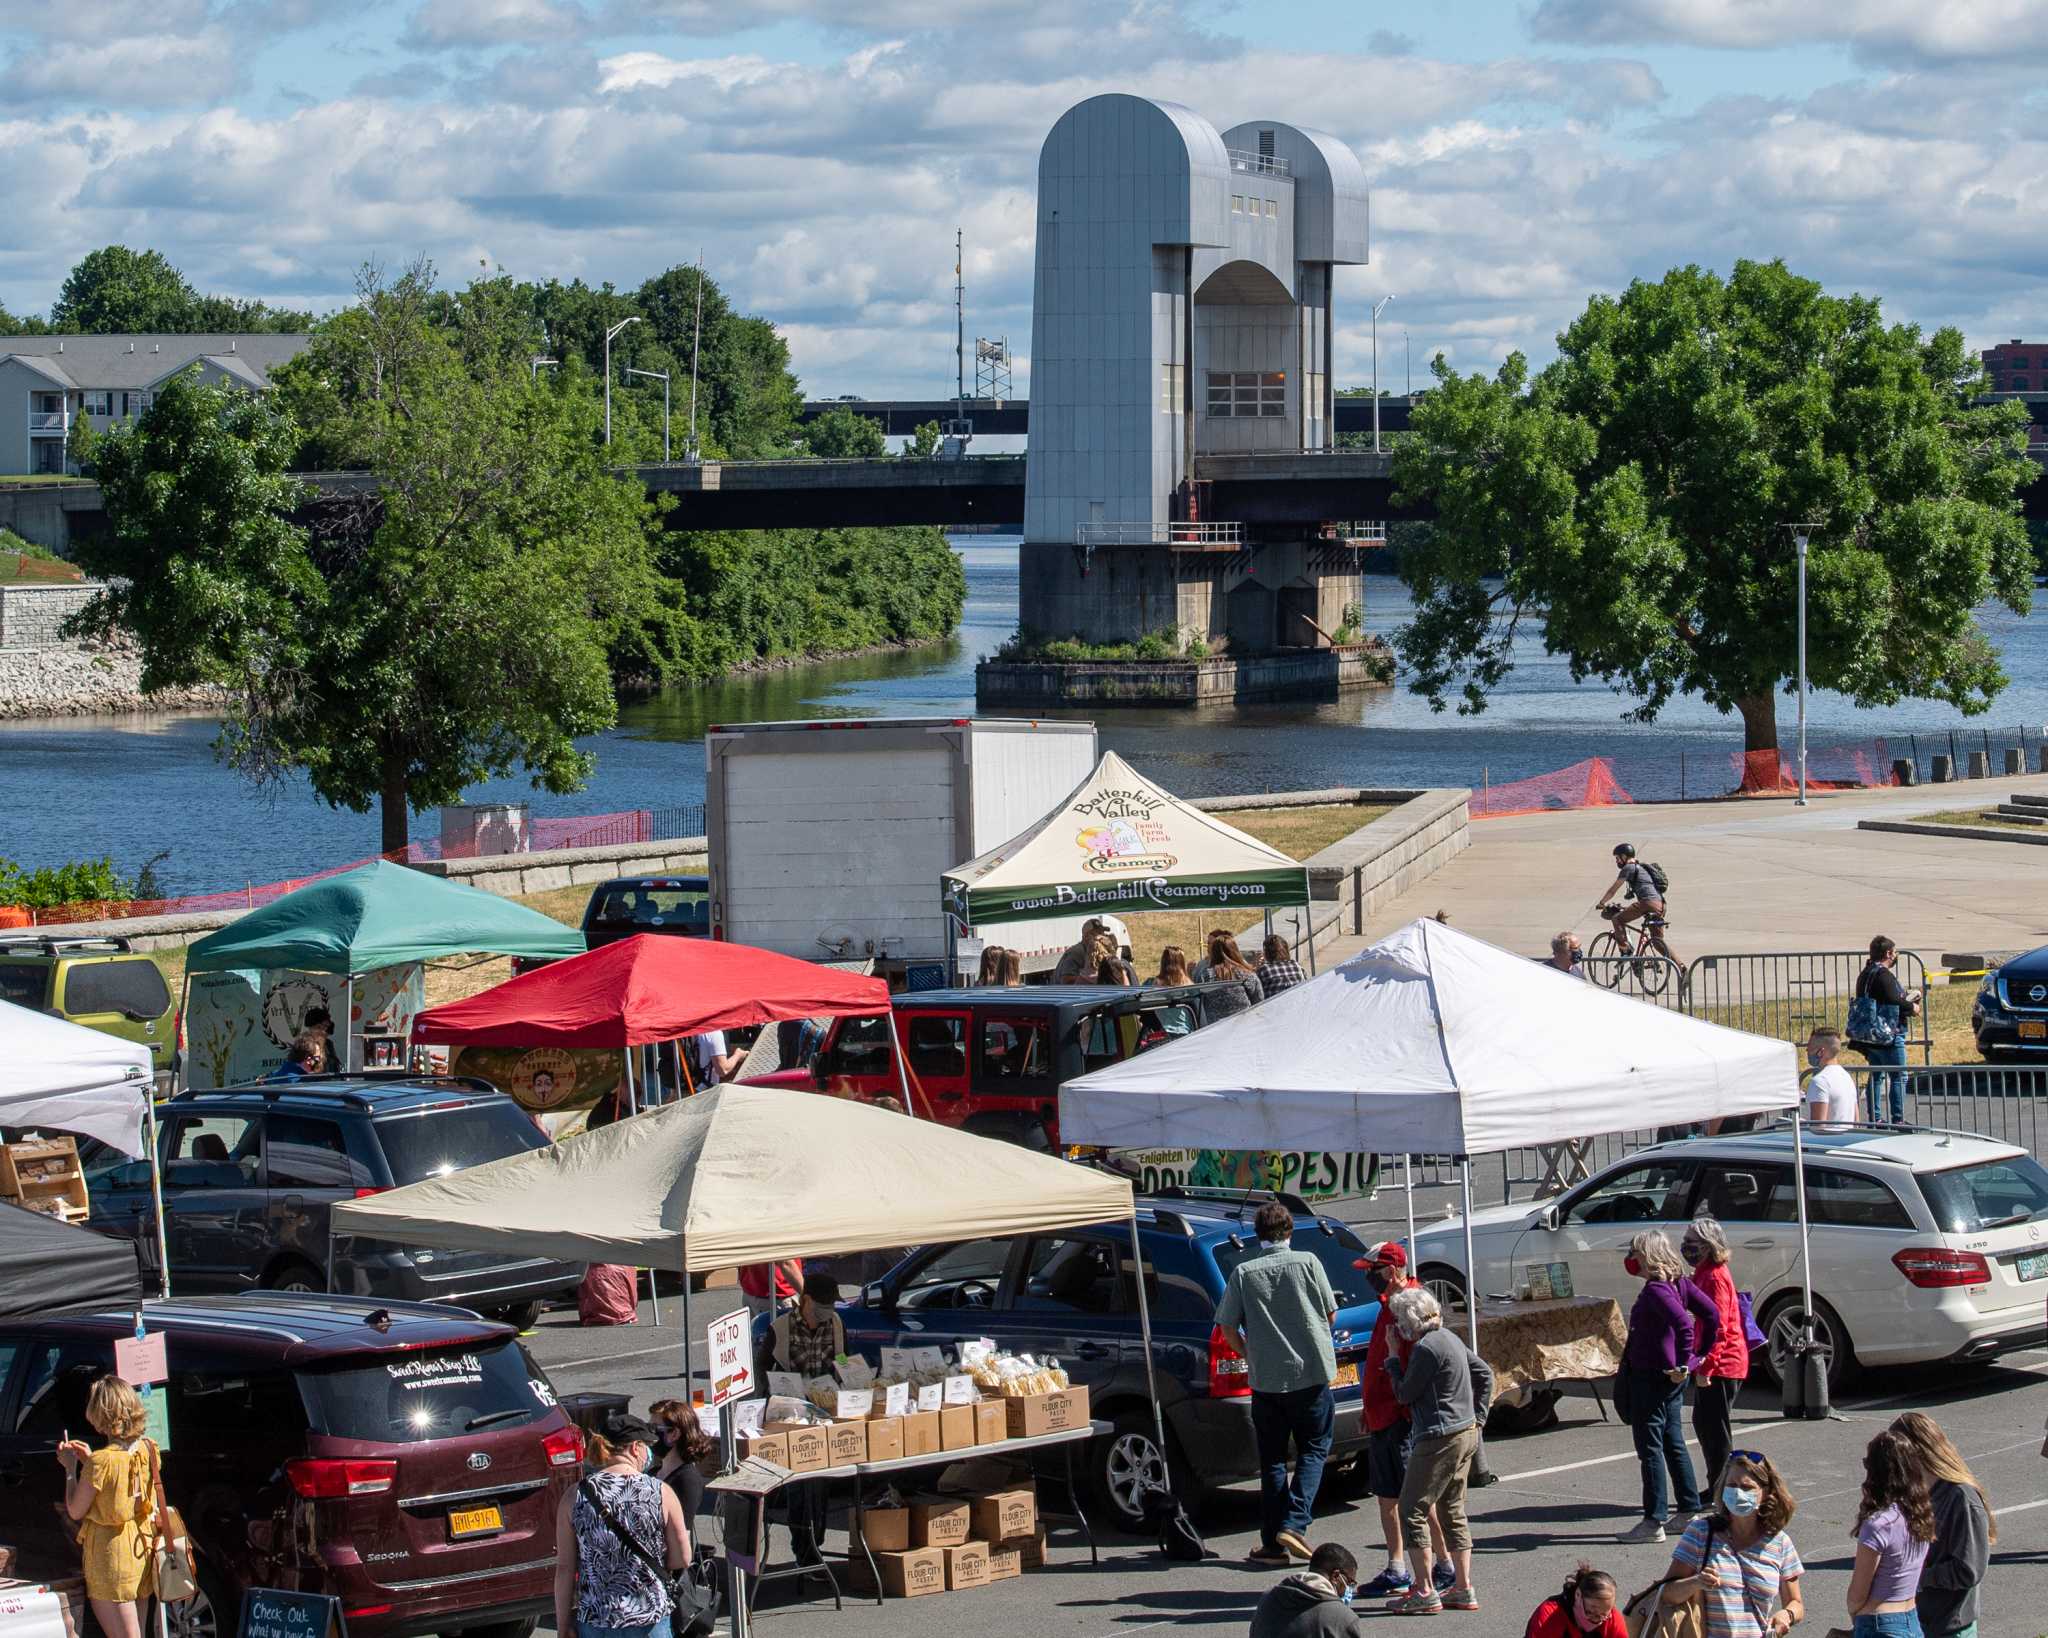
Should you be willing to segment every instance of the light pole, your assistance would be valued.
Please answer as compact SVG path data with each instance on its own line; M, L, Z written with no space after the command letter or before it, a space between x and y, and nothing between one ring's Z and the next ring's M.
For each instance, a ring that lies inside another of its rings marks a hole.
M1791 533L1796 553L1797 575L1797 744L1798 790L1796 805L1806 807L1808 798L1807 742L1806 738L1807 680L1807 566L1809 537L1819 525L1812 523L1794 523L1783 526Z
M664 384L664 405L663 424L664 446L663 462L668 465L670 458L669 426L670 422L670 373L666 371L651 371L628 367L625 374L660 379Z
M1384 307L1394 299L1391 293L1379 299L1372 309L1372 381L1373 403L1373 445L1375 453L1381 452L1381 440L1379 394L1377 374L1377 320Z
M605 333L604 343L605 397L605 422L604 443L608 448L611 442L611 402L612 374L610 366L610 353L612 340L629 326L640 321L639 316L631 316L610 327Z

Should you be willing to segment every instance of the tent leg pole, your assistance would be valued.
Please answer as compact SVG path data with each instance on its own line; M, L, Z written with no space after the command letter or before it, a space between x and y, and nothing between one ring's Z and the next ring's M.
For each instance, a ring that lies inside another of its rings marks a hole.
M177 1064L173 1079L173 1092L181 1092L190 1085L189 1047L176 1038L180 1035L190 1036L185 1026L190 1014L191 974L187 970L181 981L180 1007L174 1025L173 1049Z
M1135 1204L1130 1219L1134 1272L1141 1329L1147 1391L1150 1402L1156 1437L1162 1460L1166 1459L1168 1450L1163 1427L1163 1418L1155 1383L1152 1335L1149 1318L1149 1306L1145 1286L1145 1269L1142 1255Z
M1406 1202L1407 1236L1405 1248L1412 1270L1415 1259L1415 1217L1413 1187L1412 1155L1404 1153L1404 1187Z
M892 1057L896 1067L898 1083L903 1102L904 1113L915 1119L916 1112L907 1075L906 1055L893 1032L893 1010L890 1017Z
M348 1061L352 1055L351 1044L356 1035L353 1000L354 994L354 977L352 973L345 978L344 1003L344 1014L341 1027L338 1033L342 1060L340 1066L328 1066L331 1073L349 1073L352 1067Z
M167 1237L161 1182L161 1158L153 1086L145 1089L146 1107L146 1140L149 1146L151 1188L160 1271L160 1295L168 1300L171 1295Z
M686 1254L682 1260L680 1304L681 1308L682 1358L682 1372L684 1383L684 1399L689 1402L694 1378L691 1362L691 1338L692 1328L691 1305L691 1281Z
M1803 1153L1803 1109L1795 1104L1793 1115L1795 1181L1798 1218L1800 1233L1800 1256L1802 1299L1802 1332L1810 1336L1813 1316L1813 1303L1810 1254L1808 1205Z
M1305 942L1307 947L1309 970L1312 977L1318 973L1315 946L1316 940L1313 911L1313 905L1304 906L1301 924L1306 930Z
M1477 1312L1479 1293L1472 1229L1472 1202L1470 1176L1470 1155L1461 1157L1462 1224L1466 1270L1466 1294L1469 1340L1474 1354L1479 1352L1479 1326Z

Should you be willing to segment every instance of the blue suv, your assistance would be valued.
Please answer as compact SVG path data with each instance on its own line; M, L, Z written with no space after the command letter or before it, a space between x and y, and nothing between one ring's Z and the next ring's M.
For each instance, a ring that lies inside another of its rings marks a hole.
M919 1248L841 1309L849 1348L878 1359L880 1346L950 1345L966 1338L989 1337L1004 1351L1056 1357L1091 1394L1091 1410L1115 1430L1089 1448L1088 1482L1096 1499L1126 1528L1139 1524L1139 1497L1164 1475L1147 1401L1129 1222L1118 1220L1092 1226ZM1214 1327L1214 1313L1230 1270L1257 1248L1251 1217L1270 1195L1193 1189L1141 1198L1137 1210L1157 1378L1176 1490L1192 1504L1204 1488L1256 1477L1258 1469L1245 1362ZM1333 1335L1339 1367L1335 1436L1326 1483L1336 1492L1362 1476L1366 1442L1358 1375L1380 1305L1354 1263L1366 1249L1352 1229L1282 1194L1296 1221L1293 1246L1320 1258L1340 1303Z
M158 1106L163 1202L173 1288L179 1295L255 1291L326 1292L330 1207L346 1201L547 1145L548 1139L512 1099L482 1080L454 1077L351 1075L183 1093ZM530 1327L547 1300L572 1300L586 1270L578 1264L485 1252L424 1249L346 1237L334 1243L333 1290L357 1295L456 1304ZM145 1264L155 1267L156 1239L149 1164L134 1160L105 1170L92 1180L90 1227L141 1241Z

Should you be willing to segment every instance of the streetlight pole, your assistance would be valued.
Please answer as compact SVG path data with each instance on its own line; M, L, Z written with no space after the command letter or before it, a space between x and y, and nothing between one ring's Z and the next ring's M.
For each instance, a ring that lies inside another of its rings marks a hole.
M1377 373L1377 320L1384 307L1394 299L1391 293L1379 299L1372 309L1372 382L1373 404L1373 447L1376 454L1381 452L1381 438L1379 393Z
M625 328L640 321L639 316L631 316L610 327L604 334L605 409L604 443L608 448L611 442L612 422L612 374L610 366L611 343Z
M664 444L663 462L668 465L670 457L670 373L666 371L651 371L628 367L624 373L650 378L658 378L663 382L664 396L663 430Z
M1797 600L1797 744L1798 790L1796 805L1803 807L1808 804L1808 776L1806 723L1808 683L1807 674L1807 575L1809 538L1820 525L1813 523L1794 523L1783 526L1791 533L1796 552Z

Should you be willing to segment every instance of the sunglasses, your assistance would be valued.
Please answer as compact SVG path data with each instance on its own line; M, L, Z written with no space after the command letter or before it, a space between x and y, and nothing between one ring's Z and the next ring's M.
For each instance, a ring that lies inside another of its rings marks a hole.
M1753 1450L1732 1449L1729 1453L1731 1458L1739 1458L1758 1468L1768 1467L1768 1459L1763 1453Z

